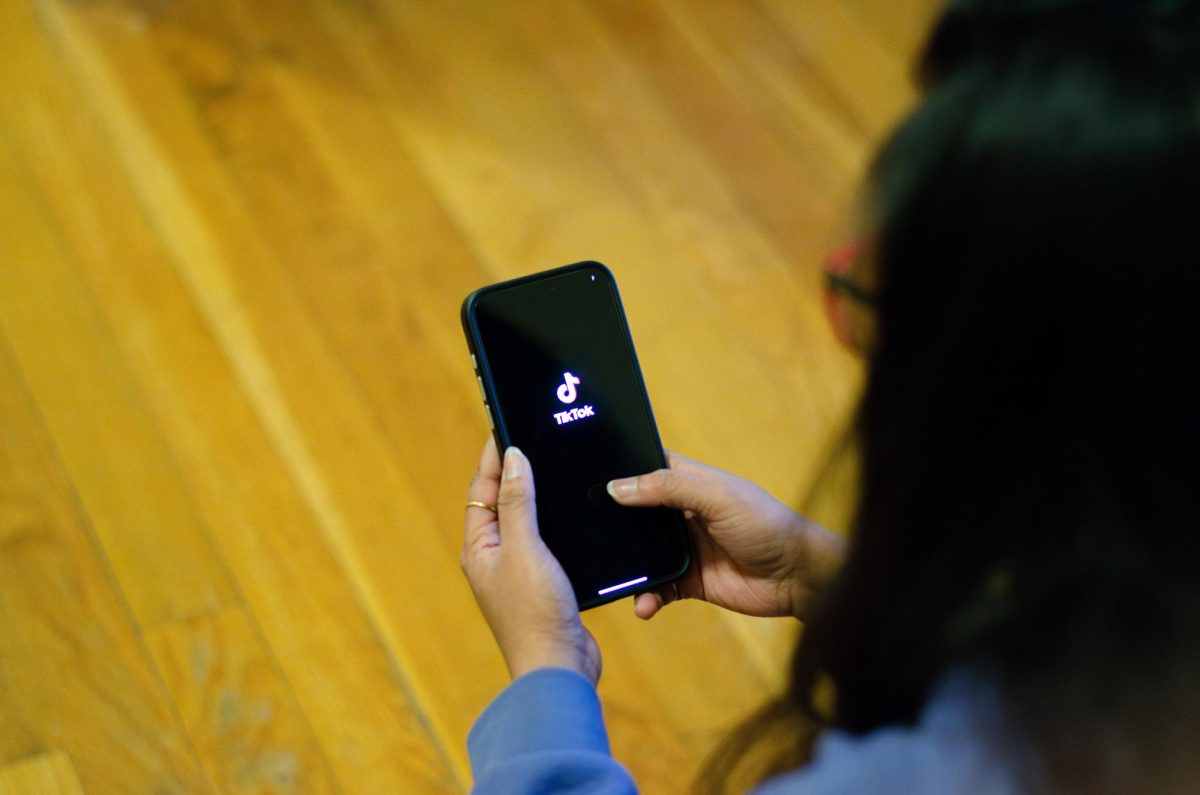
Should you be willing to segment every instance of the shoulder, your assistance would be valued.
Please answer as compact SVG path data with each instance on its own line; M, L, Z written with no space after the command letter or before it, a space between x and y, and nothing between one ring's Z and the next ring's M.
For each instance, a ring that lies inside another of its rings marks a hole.
M1006 795L1024 791L1025 772L1019 745L1005 716L1002 698L987 675L978 670L960 669L949 674L932 694L917 723L910 726L886 726L861 736L832 730L819 740L810 765L768 781L757 791L761 795L782 795L786 793L956 793L967 792Z

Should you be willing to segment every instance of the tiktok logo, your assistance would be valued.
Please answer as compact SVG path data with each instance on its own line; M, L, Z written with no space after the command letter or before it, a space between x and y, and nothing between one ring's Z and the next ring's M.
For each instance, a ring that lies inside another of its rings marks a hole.
M574 376L569 372L564 372L564 383L558 387L556 394L558 398L562 403L567 404L573 403L577 397L576 385L581 383L580 379Z
M579 397L575 386L581 383L581 379L568 372L563 372L564 383L558 386L556 393L557 398L564 404L572 403ZM558 425L568 424L577 420L595 416L595 409L590 405L585 405L553 414Z

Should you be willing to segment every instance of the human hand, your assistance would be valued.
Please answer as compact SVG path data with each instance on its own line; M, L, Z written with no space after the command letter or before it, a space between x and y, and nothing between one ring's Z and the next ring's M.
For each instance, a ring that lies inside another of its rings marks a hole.
M502 468L494 440L489 437L467 494L468 501L496 506L496 512L471 503L467 504L461 565L476 599L514 679L537 668L558 667L579 671L595 685L601 673L601 656L595 640L581 622L575 595L561 566L541 539L537 523L533 474L527 458L517 448L508 448Z
M803 517L753 483L729 473L668 451L669 468L636 477L611 481L608 492L618 503L628 506L665 506L682 510L689 527L694 559L687 573L675 583L637 596L634 613L647 620L676 598L698 598L747 615L805 617L815 595L839 569L844 556L845 540Z

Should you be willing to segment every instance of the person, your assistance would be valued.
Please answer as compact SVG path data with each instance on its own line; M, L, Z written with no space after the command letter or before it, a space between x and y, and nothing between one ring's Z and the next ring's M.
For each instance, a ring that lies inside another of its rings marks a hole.
M956 0L935 24L919 66L924 98L877 154L867 182L863 214L872 232L829 285L854 310L836 315L867 360L867 377L849 435L859 459L859 491L848 545L740 478L672 453L666 469L610 483L611 496L625 506L665 505L687 512L695 554L694 566L675 586L636 596L635 611L647 620L678 598L695 598L756 616L796 616L805 622L785 693L718 753L705 785L729 784L742 762L767 748L760 792L1200 792L1200 315L1200 270L1194 237L1200 226L1200 8L1182 0ZM470 488L461 564L514 679L474 725L468 743L478 792L629 793L637 787L609 752L595 687L601 668L599 648L581 623L566 577L537 534L534 473L522 452L487 444Z

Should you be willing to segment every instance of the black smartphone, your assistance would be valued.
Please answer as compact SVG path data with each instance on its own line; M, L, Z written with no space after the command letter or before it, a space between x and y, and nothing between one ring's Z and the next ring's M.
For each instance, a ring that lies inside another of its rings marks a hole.
M515 445L527 455L534 473L539 527L544 541L563 566L582 610L659 586L680 577L690 565L690 551L681 513L667 508L628 508L615 503L605 490L608 480L649 472L667 465L614 277L603 264L582 262L481 288L464 299L461 316L468 345L499 450Z

